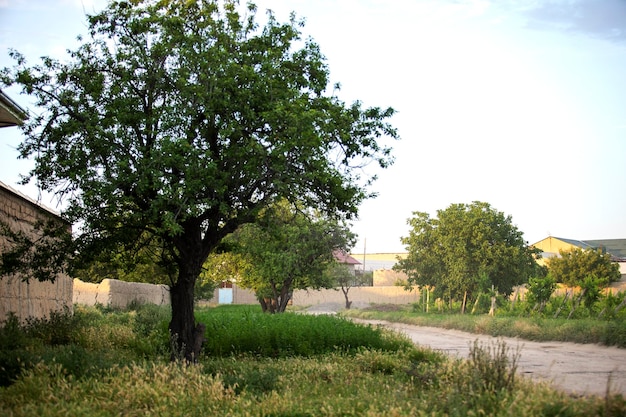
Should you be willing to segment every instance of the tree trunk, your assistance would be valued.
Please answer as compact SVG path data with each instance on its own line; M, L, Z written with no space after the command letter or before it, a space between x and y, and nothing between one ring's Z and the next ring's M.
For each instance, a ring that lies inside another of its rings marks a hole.
M350 310L352 302L350 301L349 300L348 294L350 287L346 287L342 286L341 289L344 295L345 301L345 308Z
M464 293L462 305L461 310L461 314L465 314L467 298L467 291L464 292Z
M169 326L172 352L171 359L173 361L185 359L189 363L196 363L198 359L204 338L204 325L200 324L196 326L194 312L194 289L196 277L185 275L181 272L177 281L170 289L172 316Z
M563 301L555 313L553 317L556 319L559 315L562 309L566 303L570 294L569 290L566 290L566 292Z
M489 316L493 316L495 315L496 303L496 296L492 296L491 299L491 303L489 312Z
M292 280L284 281L280 294L279 298L277 301L277 312L282 313L286 311L286 308L292 296L291 285Z
M272 314L275 313L276 308L275 307L275 299L273 298L268 297L264 298L263 297L259 297L258 299L261 305L263 314L264 313L268 313Z
M578 298L573 303L572 308L567 318L569 320L572 316L575 311L579 305L582 299L586 292L586 289L583 289L580 294Z

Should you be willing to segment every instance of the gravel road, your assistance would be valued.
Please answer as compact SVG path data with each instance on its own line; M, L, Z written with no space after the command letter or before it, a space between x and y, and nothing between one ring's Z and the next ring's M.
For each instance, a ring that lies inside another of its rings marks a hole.
M589 344L582 344L563 342L535 342L512 338L494 338L494 337L438 328L417 326L382 321L354 319L358 322L384 326L406 335L415 343L456 357L467 358L470 346L477 339L485 345L502 339L513 353L520 346L520 357L518 363L518 374L523 376L550 383L557 388L573 394L582 395L606 395L608 385L611 393L626 394L626 349Z
M356 322L375 325L380 325L407 335L415 344L443 352L453 357L468 358L469 349L476 339L485 345L502 339L513 353L520 347L520 357L518 363L518 375L549 383L558 389L577 395L596 395L605 396L608 387L612 394L620 393L626 396L626 349L590 344L581 344L565 342L536 342L513 338L496 338L489 336L439 328L418 326L374 320L352 319ZM345 306L338 303L328 303L313 306L306 311L310 314L335 314Z

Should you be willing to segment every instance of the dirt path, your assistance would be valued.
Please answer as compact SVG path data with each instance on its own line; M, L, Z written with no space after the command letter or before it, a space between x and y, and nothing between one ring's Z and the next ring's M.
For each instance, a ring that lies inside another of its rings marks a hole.
M405 334L417 344L458 357L467 358L471 344L477 339L482 343L488 343L502 339L513 353L520 346L520 358L518 364L518 374L538 380L551 383L558 388L574 394L591 394L604 396L609 385L611 393L619 393L626 394L626 350L613 347L606 347L593 344L581 344L562 342L534 342L511 338L498 338L438 328L417 326L382 321L354 319L358 322L381 325Z

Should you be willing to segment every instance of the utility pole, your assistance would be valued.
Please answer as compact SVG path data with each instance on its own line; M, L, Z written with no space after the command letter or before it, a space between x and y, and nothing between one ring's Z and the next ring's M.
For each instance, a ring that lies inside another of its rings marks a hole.
M362 269L363 271L363 275L365 274L366 256L366 238L364 238L364 243L363 260L363 265Z

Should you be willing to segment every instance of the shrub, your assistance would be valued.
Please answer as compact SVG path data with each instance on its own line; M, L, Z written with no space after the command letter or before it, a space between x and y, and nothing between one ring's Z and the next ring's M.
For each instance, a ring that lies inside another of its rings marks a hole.
M500 340L491 344L481 344L476 339L471 347L470 345L469 360L472 374L471 383L473 389L482 392L489 392L496 393L504 390L508 391L512 391L515 385L515 375L520 354L520 348L512 355L509 357L510 349L504 341Z
M544 277L536 277L530 278L527 287L528 291L527 296L527 303L532 306L533 310L537 309L539 313L541 313L550 299L557 286L556 280L549 274Z
M62 311L51 311L49 317L37 318L28 318L24 327L26 334L41 341L46 345L52 346L72 343L76 340L80 326L80 321L72 312L69 308L65 307Z

